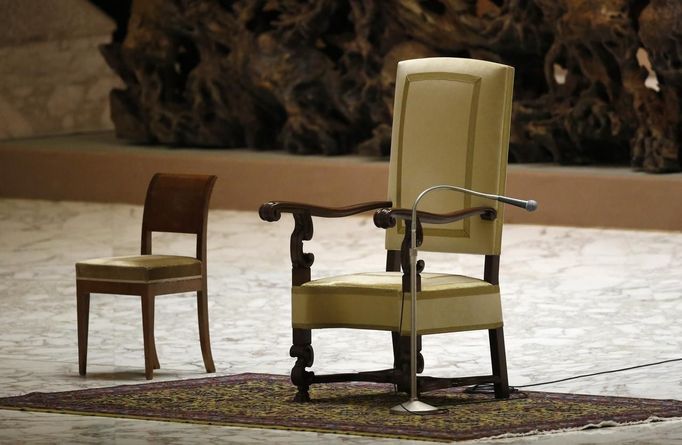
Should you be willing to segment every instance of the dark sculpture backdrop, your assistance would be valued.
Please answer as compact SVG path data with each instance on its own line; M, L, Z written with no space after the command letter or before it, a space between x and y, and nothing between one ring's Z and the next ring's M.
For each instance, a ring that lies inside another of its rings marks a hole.
M516 66L515 106L510 160L518 162L600 163L625 164L650 172L680 171L682 153L682 2L678 0L180 0L133 0L126 34L101 48L106 60L125 82L125 88L111 91L112 115L118 136L140 142L187 146L281 148L294 153L338 154L352 152L380 156L388 154L395 69L397 60L437 55L480 58ZM639 65L646 50L661 91L645 87L648 69Z

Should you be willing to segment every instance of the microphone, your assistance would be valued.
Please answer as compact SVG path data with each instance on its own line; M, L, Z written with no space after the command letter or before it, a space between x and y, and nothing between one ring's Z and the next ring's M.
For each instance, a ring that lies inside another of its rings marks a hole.
M417 258L418 254L416 242L417 222L417 208L419 203L424 196L435 190L453 190L497 201L519 207L531 212L537 210L538 204L535 200L524 200L498 195L489 194L450 185L436 185L426 189L419 194L412 207L412 222L410 230L411 234L411 244L409 250L410 274L411 315L410 346L410 384L411 392L410 401L405 403L410 406L409 410L404 404L395 405L390 411L401 413L408 412L429 413L438 412L437 408L419 401L417 390L417 358L416 354L417 346L417 295L416 285L417 277Z
M523 200L500 195L489 194L476 191L456 186L448 185L437 185L426 190L423 194L434 189L449 189L476 196L498 201L507 204L522 208L529 212L535 211L538 207L538 203L534 200Z
M534 200L524 200L502 196L497 195L497 201L523 208L529 212L535 211L538 207L538 203Z

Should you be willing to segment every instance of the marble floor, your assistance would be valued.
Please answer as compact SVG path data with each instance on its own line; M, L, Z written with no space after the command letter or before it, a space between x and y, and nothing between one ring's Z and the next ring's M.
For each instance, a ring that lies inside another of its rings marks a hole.
M503 237L501 280L510 383L520 385L681 357L682 347L682 233L507 225ZM74 263L80 259L134 253L138 250L141 210L139 206L1 199L0 212L0 396L147 382L144 377L139 298L93 295L91 306L88 376L77 375ZM209 225L209 305L213 352L218 375L251 372L287 374L293 362L290 358L288 242L293 223L286 214L279 223L262 223L255 212L211 210ZM397 441L350 436L9 411L0 409L0 443L240 443L284 443L377 444ZM383 233L366 217L315 221L315 238L305 246L317 256L312 276L383 269ZM156 306L157 347L162 369L155 372L155 381L203 377L193 298L184 295L159 297ZM640 397L682 399L682 361L668 364L542 386L541 390ZM314 331L315 369L324 372L355 370L355 364L362 363L364 370L385 367L391 364L390 338L384 333L344 330ZM682 443L682 419L640 425L486 441L505 444ZM434 375L463 375L487 372L489 364L485 332L425 336L424 345L427 373ZM483 261L478 257L423 254L428 270L480 275ZM191 253L193 244L187 236L162 234L155 239L160 252Z

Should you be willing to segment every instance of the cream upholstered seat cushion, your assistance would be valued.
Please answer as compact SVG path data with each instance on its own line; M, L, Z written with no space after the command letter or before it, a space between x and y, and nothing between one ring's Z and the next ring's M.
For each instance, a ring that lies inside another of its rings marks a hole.
M202 274L202 265L200 260L192 257L164 255L139 255L135 256L124 256L92 259L76 263L76 279L141 283L163 282L194 278L200 278Z
M402 274L398 272L378 272L337 276L314 280L292 288L292 324L294 328L326 328L339 327L396 331L400 330L404 336L410 333L410 294L402 294ZM503 326L499 287L478 279L457 275L433 273L423 273L422 278L422 291L418 293L417 330L419 334L427 334L482 329L492 329Z

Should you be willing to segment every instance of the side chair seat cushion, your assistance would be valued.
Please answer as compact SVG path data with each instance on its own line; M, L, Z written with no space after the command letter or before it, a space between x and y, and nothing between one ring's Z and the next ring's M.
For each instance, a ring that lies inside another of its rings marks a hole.
M156 283L202 277L202 262L194 257L163 255L139 255L135 256L124 256L92 259L76 263L76 278L86 280L141 283Z
M400 331L404 335L409 335L411 315L411 296L409 292L402 294L402 272L378 272L374 273L362 273L331 277L311 281L292 288L292 327L307 329L340 327L379 330ZM477 279L465 276L425 272L422 276L422 289L417 296L417 333L424 334L496 328L503 326L499 286Z

